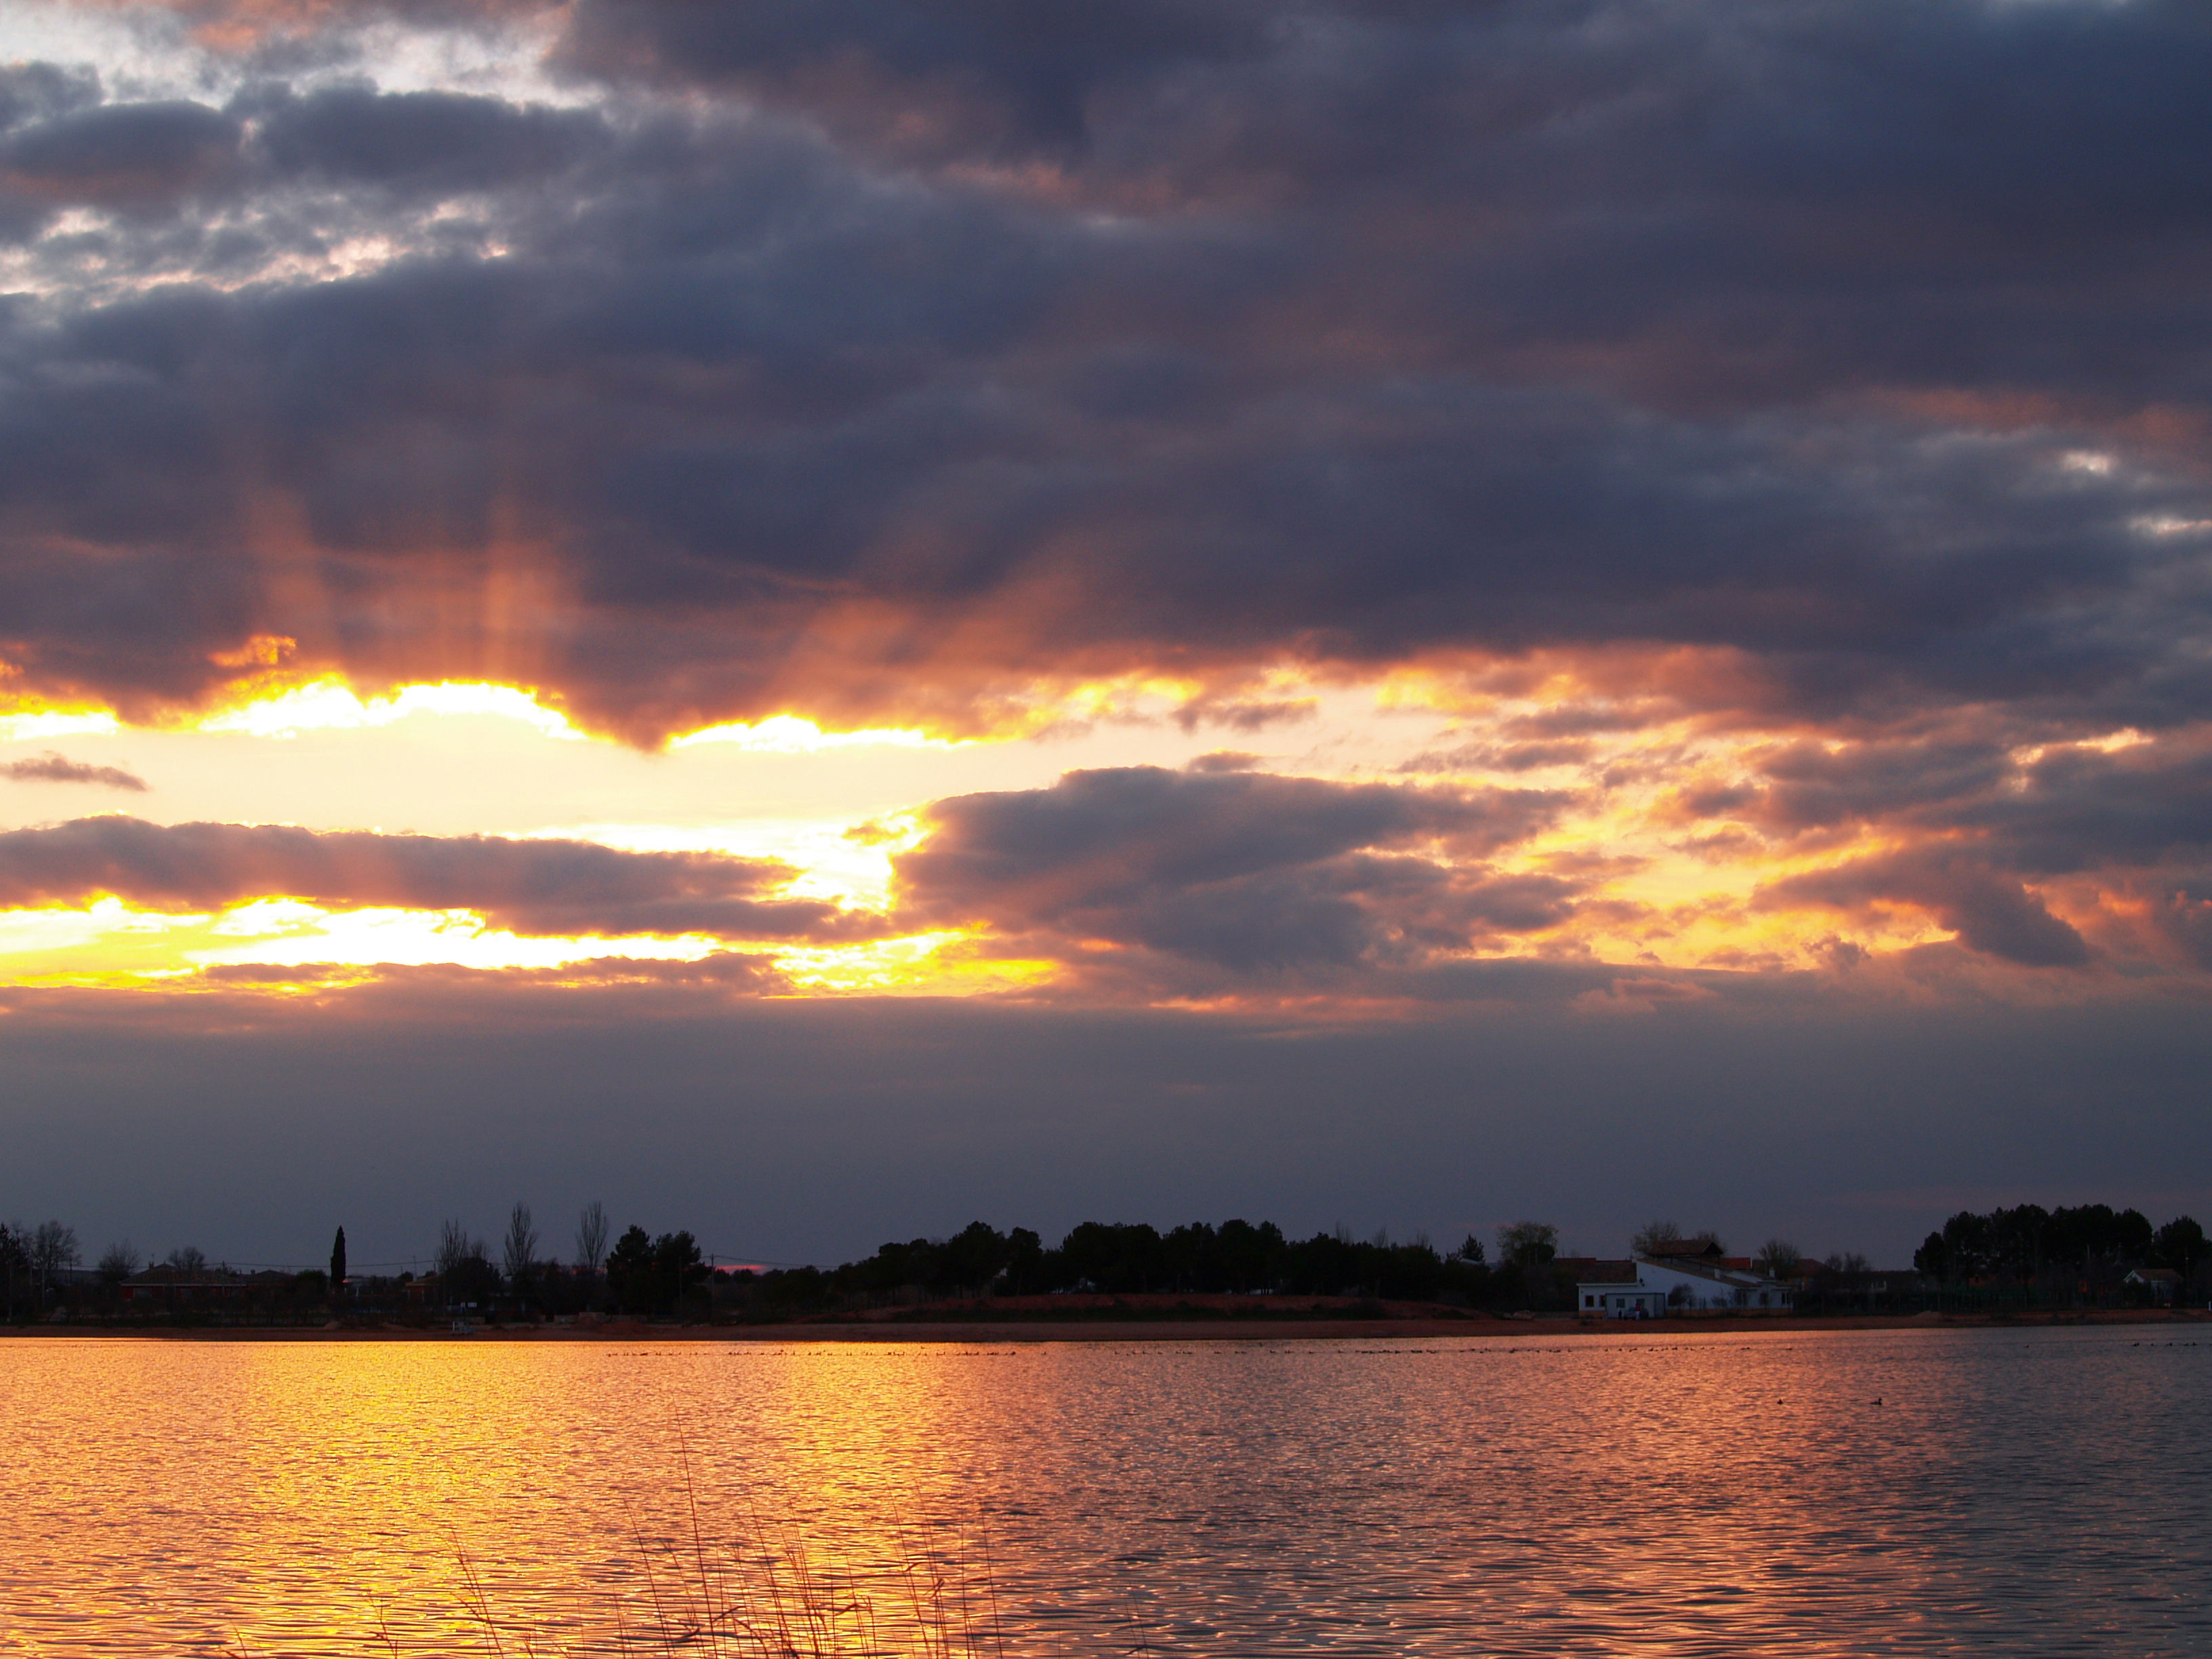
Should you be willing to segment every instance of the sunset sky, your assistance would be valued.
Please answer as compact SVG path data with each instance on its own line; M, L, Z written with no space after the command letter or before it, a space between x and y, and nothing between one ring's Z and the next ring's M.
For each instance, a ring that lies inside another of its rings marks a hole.
M1534 1213L1596 1252L1650 1217L1899 1259L1949 1210L2030 1199L2212 1212L2212 18L2200 0L9 0L0 41L0 1213L244 1260L309 1261L343 1221L363 1263L422 1254L447 1213L488 1232L521 1196L555 1236L586 1199L731 1256L829 1261L957 1227L1249 1215L1441 1239Z

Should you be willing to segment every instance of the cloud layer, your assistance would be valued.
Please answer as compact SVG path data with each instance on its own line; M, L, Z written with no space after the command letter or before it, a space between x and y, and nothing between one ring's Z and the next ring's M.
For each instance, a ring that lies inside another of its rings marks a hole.
M2212 684L2212 30L2187 0L1786 0L1751 9L1712 0L1140 0L1106 9L985 0L580 0L574 6L196 0L167 8L198 43L201 94L137 95L77 64L0 70L0 239L18 295L0 310L0 686L23 702L100 702L142 720L326 670L366 685L459 677L532 685L587 725L641 743L774 713L981 730L1083 682L1174 681L1189 720L1260 727L1297 711L1267 677L1370 683L1412 674L1467 707L1515 697L1411 767L1427 788L1133 769L936 805L899 866L906 922L975 927L1097 985L1376 984L1488 952L1643 951L1704 913L1895 933L2040 975L2203 971L2212 947L2203 780ZM519 852L297 850L277 832L189 826L225 874L146 888L150 903L249 888L483 895L518 923L800 936L827 923L718 863L521 874ZM1626 824L1682 860L1774 866L1717 897L1621 900L1601 866ZM447 85L380 85L366 28L424 41L530 40L537 61ZM62 826L23 867L137 831ZM572 915L509 884L583 883ZM161 866L153 838L113 867Z
M823 902L774 896L793 872L784 865L696 853L630 853L584 842L391 835L215 823L159 825L118 815L81 819L50 827L0 832L0 908L74 907L111 896L142 909L181 913L216 911L263 898L290 897L337 910L372 907L472 911L520 934L556 937L698 934L746 939L853 939L881 928Z
M1052 789L957 797L928 809L929 837L896 861L903 899L913 915L946 925L988 927L1005 950L1048 955L1085 979L1171 993L1346 985L1358 971L1417 966L1564 922L1573 910L1578 884L1553 875L1500 872L1485 866L1485 854L1527 837L1563 805L1537 792L1465 792L1353 785L1243 773L1182 773L1135 768L1070 774Z
M2047 720L2170 725L2202 709L2204 479L2205 82L2212 40L2189 5L1808 0L1759 9L1558 0L1491 6L1158 0L1102 11L948 0L713 6L678 0L586 0L550 60L585 100L568 108L248 73L223 105L124 101L52 65L14 70L0 107L0 218L52 295L0 321L0 647L28 687L142 708L207 696L252 665L257 636L371 678L483 672L531 679L637 738L778 708L975 718L994 693L1062 672L1235 675L1265 659L1346 665L1656 642L1736 654L1774 708L1826 717L1939 702L2006 704ZM335 6L246 14L311 34L366 15Z

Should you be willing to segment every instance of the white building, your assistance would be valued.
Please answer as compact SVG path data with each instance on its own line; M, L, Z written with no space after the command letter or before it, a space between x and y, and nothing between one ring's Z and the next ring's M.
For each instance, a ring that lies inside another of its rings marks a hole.
M1612 1318L1653 1318L1662 1316L1666 1310L1666 1291L1644 1283L1639 1274L1638 1263L1632 1261L1599 1261L1575 1265L1578 1310Z
M1670 1306L1688 1309L1717 1310L1785 1309L1794 1304L1792 1288L1758 1273L1748 1259L1725 1257L1717 1240L1704 1238L1668 1241L1634 1254L1641 1276L1667 1290Z
M1717 1245L1708 1240L1675 1241L1633 1255L1629 1261L1595 1261L1576 1264L1577 1311L1611 1317L1654 1317L1668 1310L1787 1310L1795 1304L1792 1288L1758 1273L1747 1262L1725 1258Z

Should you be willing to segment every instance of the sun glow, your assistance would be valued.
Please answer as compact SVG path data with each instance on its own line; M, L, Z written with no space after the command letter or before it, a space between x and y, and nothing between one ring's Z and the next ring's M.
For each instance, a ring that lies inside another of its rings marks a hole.
M872 823L858 835L842 820L758 818L726 823L689 826L628 823L587 823L537 831L523 839L579 840L635 853L702 852L743 859L774 860L788 866L796 872L778 888L778 897L826 900L848 909L883 910L893 902L893 855L914 844L923 832L910 820L888 824Z
M962 994L1033 987L1059 974L1060 965L1052 962L989 958L971 953L972 935L951 929L848 946L786 949L776 953L776 964L795 989L815 994Z
M296 967L312 964L422 966L438 964L485 969L562 968L586 960L609 958L693 962L727 947L705 937L528 938L489 926L482 917L466 910L425 911L377 907L336 913L290 899L271 899L237 908L209 929L210 933L237 938L239 942L182 951L182 960L194 967L246 964Z
M306 732L381 727L420 714L499 717L520 722L551 739L581 740L585 738L560 711L546 708L528 690L482 682L449 682L407 685L390 694L364 700L337 678L326 678L240 704L199 720L195 729L209 732L238 733L264 738L291 738Z
M587 969L593 964L694 963L726 952L765 958L794 990L808 994L964 994L1036 985L1058 971L1051 963L993 960L974 954L971 934L944 930L846 945L794 946L784 942L742 942L696 934L676 936L544 937L519 935L467 910L416 910L386 906L335 911L292 897L269 897L239 904L220 913L178 915L135 910L111 897L80 908L0 912L0 983L186 984L205 969L261 968L276 970L449 966L482 971Z
M25 830L111 809L114 798L85 787L104 769L147 779L131 811L167 825L206 822L589 842L632 854L696 852L779 864L767 891L877 916L897 913L897 860L934 834L932 800L1052 788L1067 772L1131 766L1243 768L1318 781L1497 798L1528 825L1496 847L1449 835L1397 848L1481 883L1524 878L1567 896L1535 920L1430 939L1432 958L1573 957L1654 969L1764 971L1830 966L1840 950L1894 954L1950 938L1934 912L1901 899L1844 908L1788 902L1784 882L1917 845L1869 824L1823 823L1809 833L1773 806L1772 756L1804 752L1804 732L1691 714L1664 692L1663 662L1644 680L1565 660L1395 672L1340 684L1284 669L1219 687L1148 674L1079 683L1026 705L1034 729L963 738L890 725L838 732L794 713L677 736L661 753L585 732L530 689L474 681L411 684L366 697L337 677L258 684L261 694L189 722L128 727L112 712L17 704L0 719L0 741L63 744L78 775L43 771L38 756L0 793ZM470 909L325 911L281 895L243 893L220 915L140 914L118 902L0 915L0 978L191 982L205 969L300 969L433 965L604 978L592 963L682 963L729 951L774 964L792 994L994 994L1086 974L1079 965L994 959L981 935L939 933L840 945L714 938L538 938L514 934ZM2152 741L2128 728L2013 752L2021 777L2051 749L2117 753ZM277 668L281 641L240 653L238 666ZM1063 941L1050 954L1095 963L1095 945ZM1826 752L1843 766L1851 744L1831 738Z
M710 726L672 739L668 745L673 750L708 744L729 744L750 752L775 754L807 754L838 749L888 746L911 749L952 750L967 746L975 740L940 738L915 728L875 727L842 732L827 730L808 719L785 714L754 723L735 722Z
M119 720L110 711L39 710L0 714L0 743L41 741L71 736L114 736L123 729Z

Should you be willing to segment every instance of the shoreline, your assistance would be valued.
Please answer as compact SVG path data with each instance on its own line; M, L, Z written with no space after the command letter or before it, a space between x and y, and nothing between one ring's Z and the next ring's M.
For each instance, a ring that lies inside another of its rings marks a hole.
M2212 1313L2203 1310L2097 1310L2012 1315L1958 1314L1676 1317L1653 1321L1584 1320L1576 1316L1346 1319L828 1321L763 1325L658 1325L625 1320L586 1327L521 1325L480 1328L465 1332L404 1326L294 1327L209 1326L189 1328L82 1326L0 1327L0 1340L312 1342L581 1343L659 1342L784 1345L828 1342L958 1345L1049 1343L1423 1340L1486 1342L1565 1338L1595 1340L1656 1334L1680 1336L1835 1331L2063 1328L2212 1323Z

